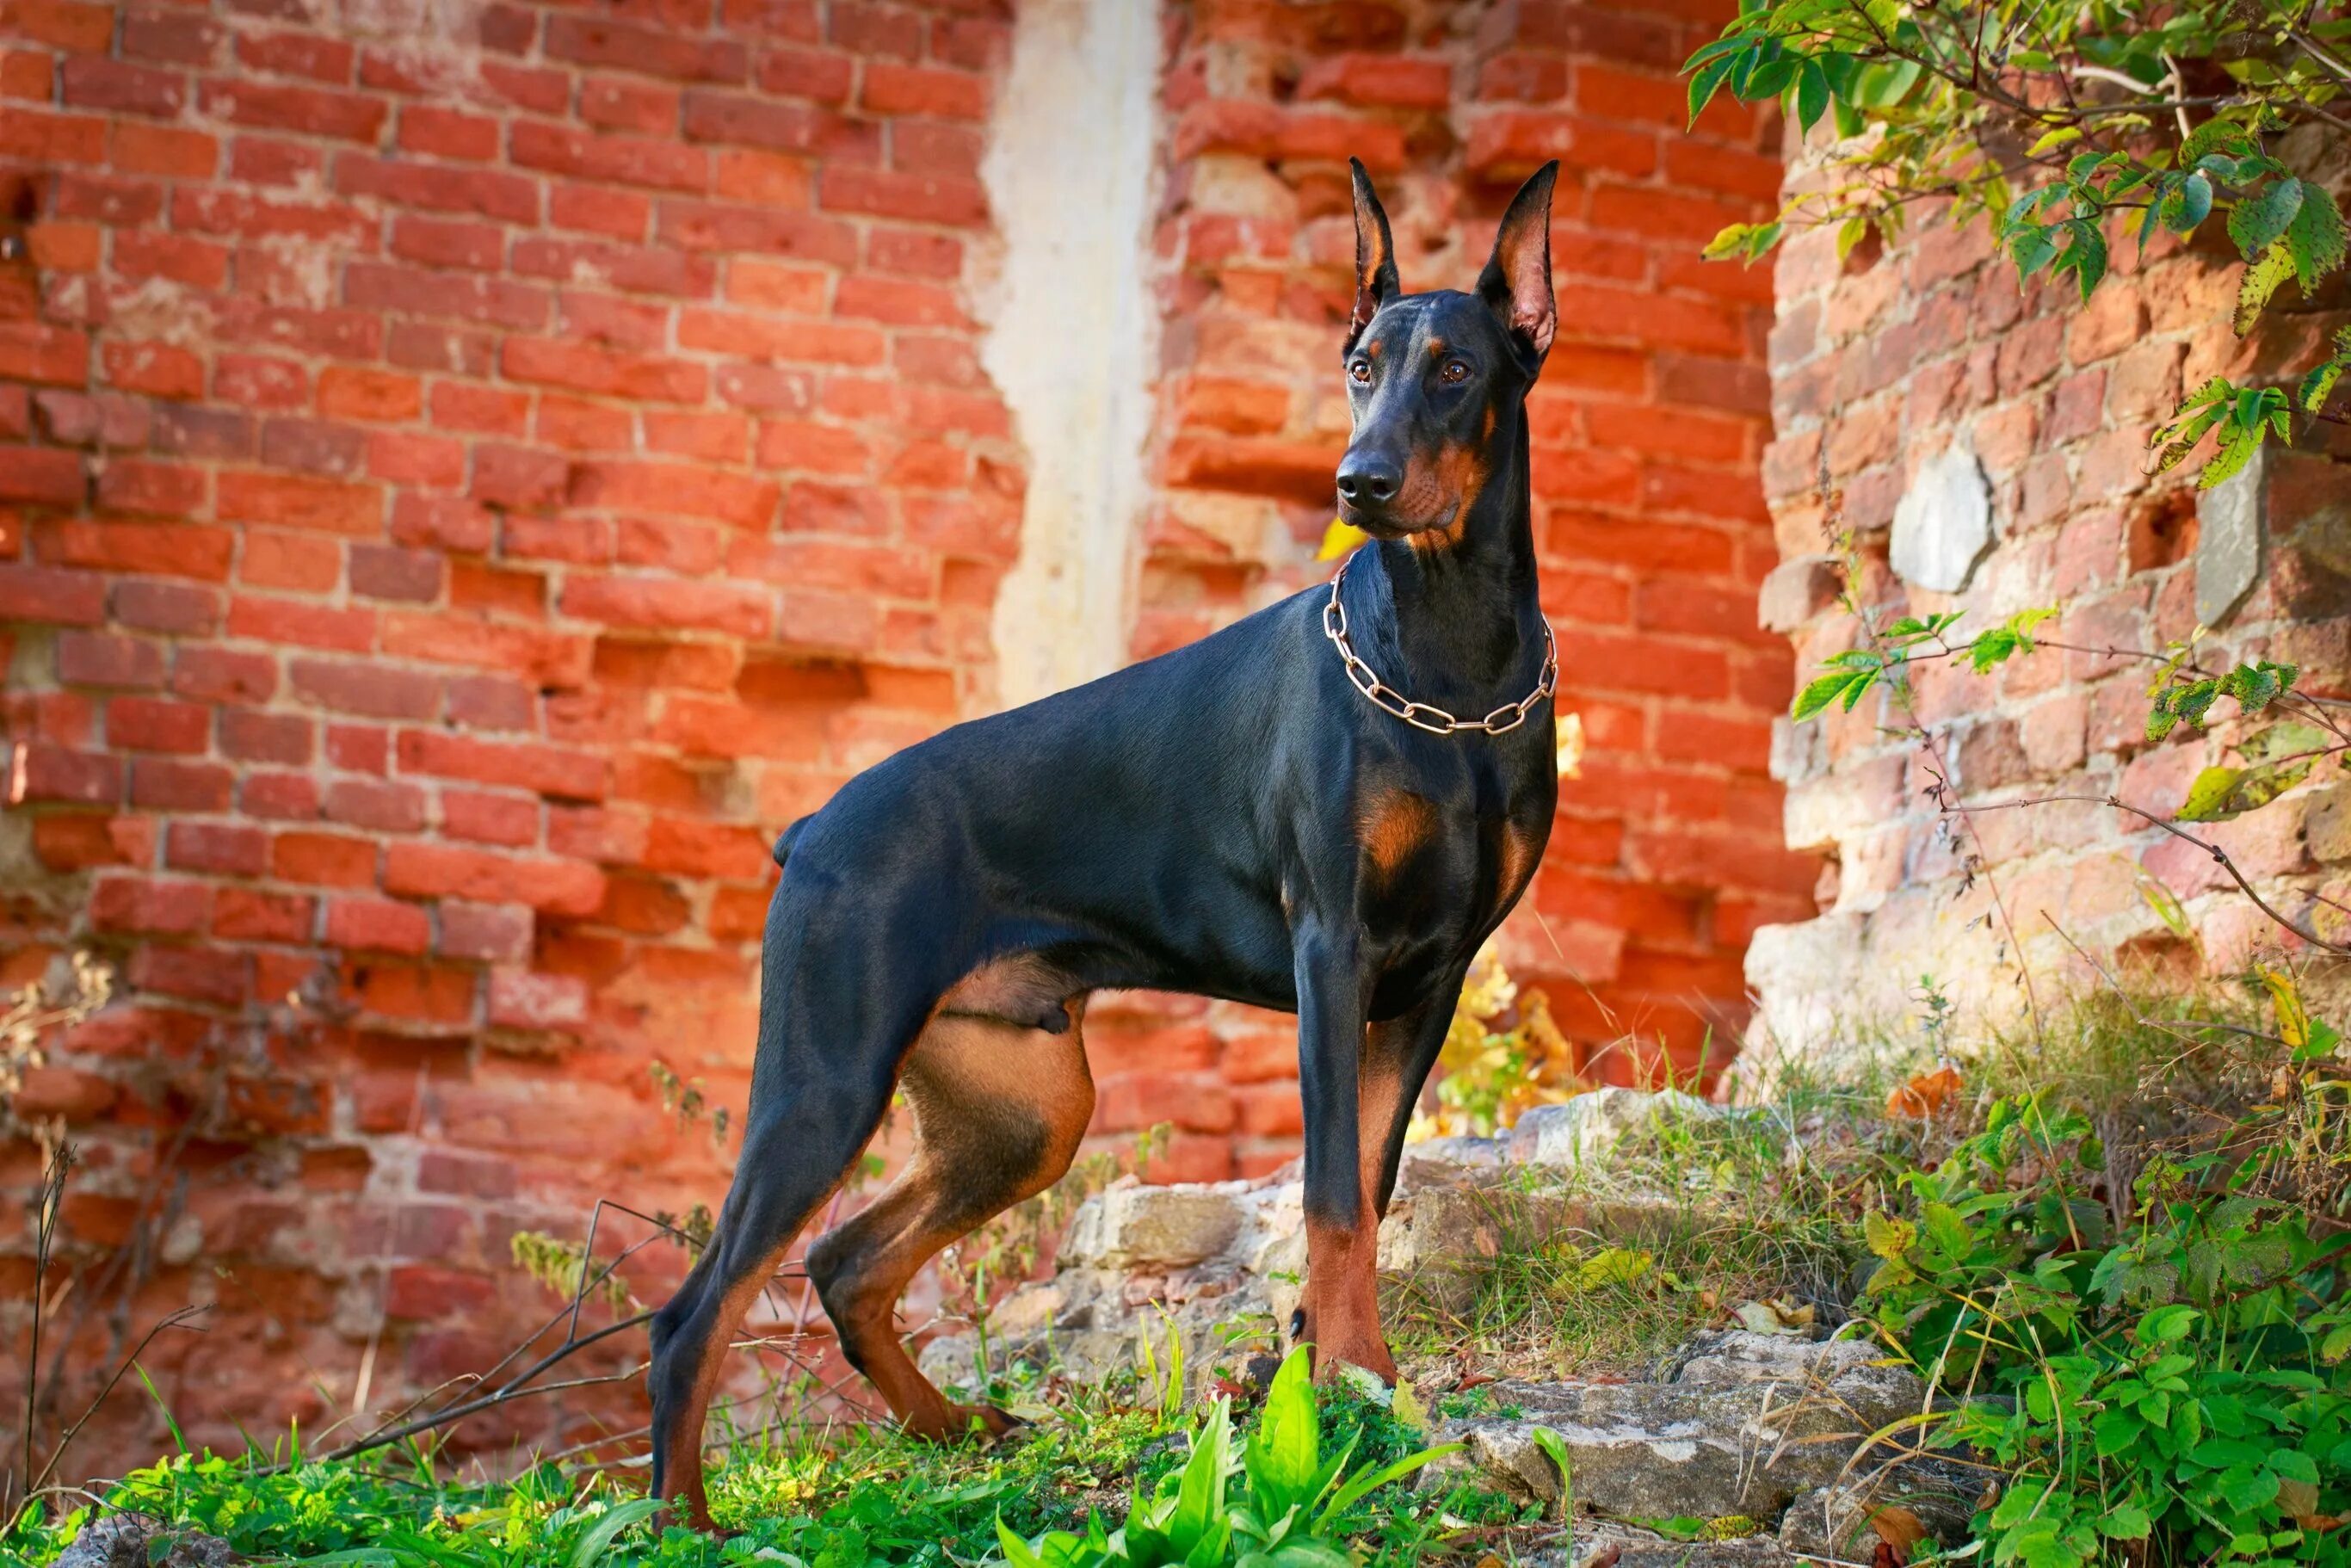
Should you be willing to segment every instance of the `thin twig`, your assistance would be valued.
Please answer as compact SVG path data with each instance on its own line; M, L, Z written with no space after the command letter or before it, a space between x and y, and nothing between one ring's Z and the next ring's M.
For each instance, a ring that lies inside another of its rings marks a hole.
M28 1490L37 1489L46 1484L69 1446L147 1347L159 1334L170 1329L189 1328L193 1332L205 1332L193 1326L193 1320L213 1310L209 1305L192 1305L176 1310L152 1326L135 1347L118 1364L99 1393L85 1408L81 1415L64 1430L53 1452Z

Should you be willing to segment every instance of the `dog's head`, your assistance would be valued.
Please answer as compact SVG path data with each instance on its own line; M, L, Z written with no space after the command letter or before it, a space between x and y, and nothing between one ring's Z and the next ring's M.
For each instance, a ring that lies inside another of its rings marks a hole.
M1382 538L1455 537L1489 475L1496 434L1510 434L1552 340L1556 319L1550 264L1549 221L1557 163L1548 163L1527 181L1511 202L1474 293L1438 291L1407 296L1401 293L1388 219L1360 162L1353 162L1357 281L1352 324L1343 354L1354 431L1335 478L1340 517Z

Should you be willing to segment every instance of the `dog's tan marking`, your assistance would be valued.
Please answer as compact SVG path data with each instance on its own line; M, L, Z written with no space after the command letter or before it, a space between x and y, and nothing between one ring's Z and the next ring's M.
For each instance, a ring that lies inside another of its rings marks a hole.
M1505 822L1502 831L1499 888L1500 904L1507 906L1522 894L1533 873L1539 855L1532 832L1514 822Z
M1437 821L1435 806L1426 798L1410 790L1386 789L1368 797L1360 813L1359 825L1364 852L1382 882L1392 879L1406 860L1435 835Z
M993 1408L952 1405L921 1373L904 1349L893 1320L897 1300L925 1262L989 1218L1050 1186L1068 1169L1091 1119L1095 1096L1081 1041L1082 997L1064 1000L1067 983L1032 957L986 965L952 988L906 1058L900 1080L915 1124L916 1148L906 1166L878 1200L810 1249L810 1270L851 1362L871 1380L907 1432L935 1439L961 1436L976 1420L993 1434L1008 1429L1010 1420ZM1002 1009L1014 1019L1033 1017L1055 1004L1065 1008L1071 1027L1058 1034L985 1014Z

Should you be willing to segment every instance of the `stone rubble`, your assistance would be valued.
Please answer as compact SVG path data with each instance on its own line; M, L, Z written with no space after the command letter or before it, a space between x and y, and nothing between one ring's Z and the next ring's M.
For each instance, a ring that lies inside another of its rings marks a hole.
M51 1568L227 1568L243 1562L224 1541L194 1531L173 1529L140 1514L114 1513L89 1521Z
M1467 1473L1520 1499L1557 1503L1561 1479L1534 1434L1548 1427L1570 1455L1579 1516L1575 1561L1607 1544L1622 1549L1617 1568L1772 1568L1794 1556L1869 1563L1876 1510L1899 1506L1940 1541L1962 1541L1985 1478L1960 1464L1855 1455L1865 1437L1925 1406L1924 1385L1872 1343L1736 1329L1704 1334L1651 1381L1502 1382L1487 1386L1489 1414L1438 1421L1430 1437L1465 1448L1423 1473L1422 1487L1447 1487ZM1306 1264L1300 1184L1287 1172L1265 1182L1162 1186L1121 1184L1088 1201L1072 1222L1054 1275L1010 1294L989 1323L990 1363L1056 1364L1081 1382L1138 1367L1146 1335L1163 1368L1170 1332L1182 1339L1190 1394L1201 1394L1232 1343L1254 1332L1261 1344L1288 1324ZM1676 1212L1667 1195L1617 1197L1602 1205L1562 1187L1561 1175L1606 1157L1627 1134L1660 1119L1710 1120L1740 1113L1679 1094L1607 1089L1529 1113L1508 1137L1437 1139L1407 1148L1395 1200L1380 1230L1380 1268L1440 1300L1473 1295L1479 1266L1502 1247L1506 1228L1578 1227L1637 1246L1644 1228ZM969 1333L932 1341L921 1353L923 1370L940 1383L977 1382L977 1340ZM1759 1532L1743 1539L1687 1542L1647 1532L1628 1521L1753 1519Z

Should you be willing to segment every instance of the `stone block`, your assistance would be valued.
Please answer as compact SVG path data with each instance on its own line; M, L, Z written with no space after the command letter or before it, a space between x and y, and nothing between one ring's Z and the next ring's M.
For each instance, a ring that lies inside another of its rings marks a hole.
M1794 631L1836 598L1839 583L1836 557L1824 554L1809 554L1781 562L1766 578L1758 598L1758 623L1766 630L1783 633Z
M1623 1087L1608 1087L1583 1094L1558 1104L1539 1106L1522 1115L1511 1132L1510 1155L1516 1164L1571 1168L1604 1159L1628 1134L1666 1120L1710 1121L1739 1113L1733 1108L1713 1104L1672 1089L1653 1093Z
M1982 467L1973 452L1956 444L1921 465L1895 510L1889 555L1895 571L1914 586L1942 592L1962 591L1992 543L1991 497Z
M2196 616L2206 627L2220 627L2242 602L2261 575L2269 471L2265 447L2238 474L2199 495L2198 505L2199 532L2196 551Z

